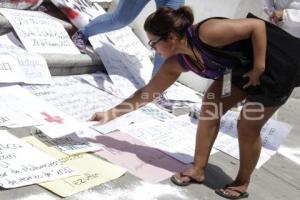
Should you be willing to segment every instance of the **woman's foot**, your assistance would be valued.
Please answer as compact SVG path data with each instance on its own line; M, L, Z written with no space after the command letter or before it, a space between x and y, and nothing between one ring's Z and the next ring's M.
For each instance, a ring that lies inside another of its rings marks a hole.
M198 169L197 171L194 167L192 167L188 169L184 172L181 172L177 173L171 177L171 181L175 184L179 186L185 186L189 185L193 183L199 184L203 183L205 178L202 170L200 173Z
M241 183L237 181L232 182L234 183L229 184L224 187L220 189L217 189L215 192L219 195L225 198L230 199L238 199L247 198L249 195L247 191L247 190L249 183Z

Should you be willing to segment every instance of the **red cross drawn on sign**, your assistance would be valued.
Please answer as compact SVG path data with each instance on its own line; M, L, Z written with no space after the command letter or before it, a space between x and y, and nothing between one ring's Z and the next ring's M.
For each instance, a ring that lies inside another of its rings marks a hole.
M46 117L45 120L49 122L55 122L59 124L63 124L63 119L61 117L57 116L52 116L49 114L45 112L42 112L40 113Z

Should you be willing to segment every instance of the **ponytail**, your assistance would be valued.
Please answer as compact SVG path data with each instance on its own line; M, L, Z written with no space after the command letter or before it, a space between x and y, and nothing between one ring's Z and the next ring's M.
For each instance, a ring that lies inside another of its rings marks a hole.
M184 6L183 6L176 10L168 7L163 7L159 9L155 12L148 16L144 24L144 27L145 31L155 35L159 36L164 39L168 39L167 38L171 32L175 32L178 36L179 38L183 38L187 28L193 24L194 18L193 13L190 7Z

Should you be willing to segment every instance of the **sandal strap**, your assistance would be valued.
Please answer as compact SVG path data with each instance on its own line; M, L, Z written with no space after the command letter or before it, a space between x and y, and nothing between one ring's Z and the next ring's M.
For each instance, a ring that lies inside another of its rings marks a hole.
M244 194L246 192L243 192L237 189L232 188L232 185L231 187L229 186L223 189L226 190L228 189L232 191L236 192L240 195Z
M202 183L203 181L195 179L195 178L187 174L184 174L184 172L179 172L180 178L181 179L180 182L185 183L191 182ZM190 180L182 180L182 178L187 178ZM178 180L178 178L176 177L174 178Z
M190 182L190 181L195 179L189 175L185 174L183 173L185 172L181 172L180 173L179 172L180 178L184 178L185 177L189 179L190 180L184 181L180 181L183 182L185 183L186 182Z
M178 174L182 177L186 177L190 179L188 182L192 181L196 182L200 182L199 183L203 181L200 181L190 175L183 173L185 172L181 172Z

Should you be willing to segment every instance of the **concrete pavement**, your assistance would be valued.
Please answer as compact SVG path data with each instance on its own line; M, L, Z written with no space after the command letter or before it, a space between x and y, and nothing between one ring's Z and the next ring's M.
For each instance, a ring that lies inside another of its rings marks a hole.
M192 185L185 187L180 187L173 185L168 179L159 184L151 184L145 183L134 176L128 173L117 179L66 198L68 200L120 200L148 200L152 199L167 200L191 200L195 199L204 200L214 200L223 199L214 193L214 189L221 187L233 180L238 170L239 162L226 154L219 152L211 157L206 172L206 179L203 185ZM300 198L300 166L280 154L276 154L261 168L255 171L252 177L252 181L248 191L250 193L249 200L295 200ZM92 57L88 54L78 58L67 59L58 55L48 55L47 62L53 75L66 75L93 72L98 69L96 64L100 62L97 57ZM290 149L298 150L299 154L293 155L300 159L300 99L295 99L291 98L278 112L278 120L286 122L292 125L293 129L284 142L283 146ZM0 189L0 200L52 200L61 198L37 185L28 186L9 190ZM246 12L247 8L255 4L255 8L260 7L254 3L259 1L242 1L235 0L230 2L237 10L231 14L234 18ZM22 128L9 131L20 137L24 137L30 133L30 128ZM202 8L206 8L205 1L193 1L192 5L196 7L200 2L204 4ZM65 64L61 64L60 60L71 60L73 63ZM221 14L227 14L231 12L225 9ZM215 0L212 3L219 5L219 3ZM211 10L207 9L205 15ZM96 69L90 69L92 65ZM81 63L85 59L85 64Z
M120 200L150 199L169 200L181 200L185 199L214 200L223 199L214 193L214 189L221 187L233 180L237 172L239 164L238 160L231 157L226 154L219 152L211 157L206 172L206 179L203 185L196 184L185 187L174 186L168 179L158 184L150 184L143 182L129 173L115 180L95 187L87 191L82 192L64 199L73 200L95 200L103 199ZM251 184L248 191L250 194L249 200L295 200L300 198L300 166L283 156L277 153L262 167L254 172ZM291 99L278 111L278 119L286 122L292 125L293 129L285 141L283 145L290 148L299 148L300 138L299 132L300 128L300 99ZM44 199L42 200L62 199L37 185L32 185L25 187L7 190L0 190L0 200L37 200ZM29 134L29 128L23 128L15 130L9 130L20 138Z

